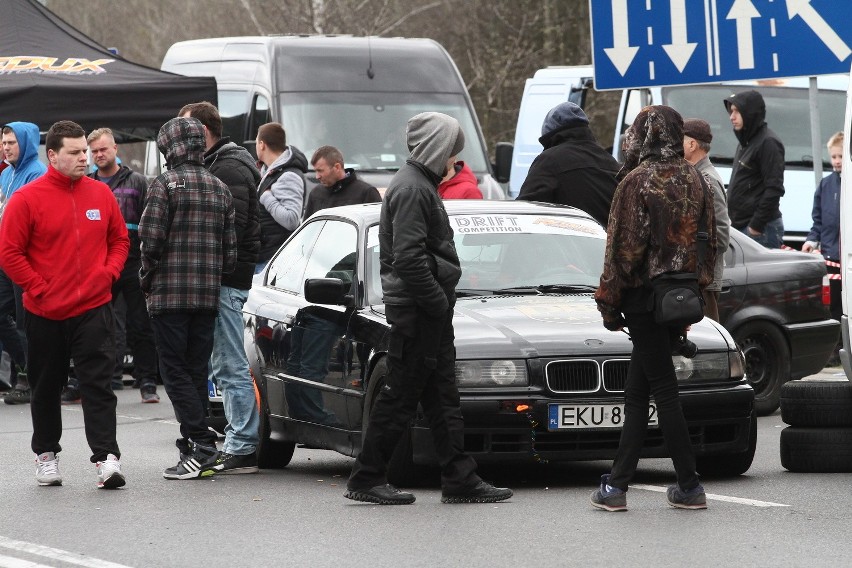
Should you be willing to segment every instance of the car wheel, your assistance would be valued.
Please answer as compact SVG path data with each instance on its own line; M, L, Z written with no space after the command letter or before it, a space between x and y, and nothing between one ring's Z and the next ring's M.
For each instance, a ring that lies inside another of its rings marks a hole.
M733 335L744 356L746 377L755 392L755 410L759 416L769 415L779 407L781 386L790 378L790 352L785 338L779 329L769 322L758 321L748 323L736 329Z
M271 439L271 433L268 406L265 394L265 390L255 379L255 383L260 416L259 437L257 451L258 467L265 469L282 469L290 463L297 443L290 441L277 441Z
M852 428L806 428L790 426L782 430L780 438L780 456L782 466L791 472L812 473L845 473L852 472Z
M386 474L389 483L402 487L416 487L425 483L428 468L419 466L413 462L413 448L410 425L409 423L405 428L400 440L388 461ZM385 383L388 370L386 358L382 358L375 366L371 374L369 390L368 404L365 405L362 423L362 441L367 428L371 411L380 392Z
M741 475L748 471L752 464L756 450L757 432L757 421L756 414L753 414L750 422L749 431L749 446L746 452L731 454L700 456L696 458L696 467L699 474L709 476L714 476L725 477Z
M807 379L788 382L782 386L780 398L781 417L784 422L792 426L805 427L852 427L852 383L845 379L834 380L830 379Z

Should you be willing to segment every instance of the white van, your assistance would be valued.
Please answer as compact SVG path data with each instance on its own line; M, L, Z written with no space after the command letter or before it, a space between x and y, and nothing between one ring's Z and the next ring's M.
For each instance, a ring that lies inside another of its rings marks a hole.
M258 126L276 120L284 125L288 143L300 149L309 159L318 147L329 144L341 149L347 166L356 169L361 178L382 190L409 155L405 140L405 129L408 118L425 111L443 112L459 120L465 135L466 145L460 156L476 175L483 197L493 199L506 199L505 190L495 181L478 119L465 85L453 60L441 45L429 39L334 36L299 36L291 35L200 39L175 43L166 53L161 69L182 75L215 77L218 85L218 107L223 119L224 134L253 152ZM317 182L309 172L309 186Z
M729 179L737 143L723 100L731 94L753 88L761 93L766 103L768 125L781 139L785 146L785 193L780 202L785 228L785 242L799 249L812 225L811 211L816 184L813 168L808 77L757 81L742 81L713 84L627 89L623 91L612 139L599 141L605 146L612 146L614 156L621 162L620 147L621 137L643 107L651 104L672 106L686 118L695 117L702 118L710 123L714 137L710 157L725 182ZM531 143L532 132L540 132L541 122L548 109L565 100L579 103L583 91L591 90L593 73L592 66L576 67L555 67L539 70L532 79L528 79L520 109L510 181L510 194L517 195L532 159L542 150L536 139ZM830 161L825 143L832 134L842 129L846 92L849 82L849 75L818 76L821 156L825 176L831 172Z
M843 131L845 147L843 151L843 174L841 178L841 225L840 229L841 247L842 312L841 323L841 329L842 347L840 351L840 358L846 377L852 381L852 361L850 345L850 319L852 308L852 257L852 200L849 193L852 189L849 176L852 171L852 85L850 83L846 97L845 116Z

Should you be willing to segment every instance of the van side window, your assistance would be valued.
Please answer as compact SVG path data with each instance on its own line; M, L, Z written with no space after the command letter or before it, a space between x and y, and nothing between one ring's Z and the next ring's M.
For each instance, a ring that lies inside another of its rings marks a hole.
M223 136L229 137L233 142L242 143L245 138L247 116L249 108L249 94L247 91L229 90L220 90L218 93L218 107L223 125Z

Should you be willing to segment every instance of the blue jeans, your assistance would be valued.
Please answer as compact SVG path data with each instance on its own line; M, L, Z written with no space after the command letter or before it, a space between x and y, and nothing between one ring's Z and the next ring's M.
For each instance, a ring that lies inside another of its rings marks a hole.
M259 441L259 429L260 421L254 385L243 343L243 320L242 309L248 295L247 291L222 285L220 291L219 312L216 318L213 352L210 361L210 377L218 386L222 392L225 414L228 424L225 429L226 438L223 447L224 452L235 455L245 455L255 452Z
M766 224L763 234L758 236L749 235L748 226L739 229L741 232L766 248L773 249L781 248L784 233L783 216L771 221Z

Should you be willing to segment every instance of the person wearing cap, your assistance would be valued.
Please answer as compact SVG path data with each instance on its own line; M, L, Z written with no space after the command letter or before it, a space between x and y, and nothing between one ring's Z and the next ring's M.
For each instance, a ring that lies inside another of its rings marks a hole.
M780 139L768 126L765 120L766 110L761 94L753 89L732 95L724 100L736 136L739 142L734 157L733 166L727 193L729 214L732 227L747 235L767 248L781 248L784 230L780 201L785 192L784 185L785 149Z
M702 174L713 194L717 241L716 250L716 258L713 281L703 290L705 316L719 322L718 301L721 290L721 283L724 266L724 255L729 243L730 220L727 209L727 203L723 181L715 168L710 161L708 155L713 137L710 126L706 121L696 118L684 119L684 158Z
M464 138L458 120L441 113L425 111L408 120L406 134L410 157L393 177L384 196L379 225L380 270L386 319L391 325L388 341L387 372L372 408L360 451L347 484L346 499L385 505L413 504L416 497L387 483L387 464L420 404L428 418L441 471L442 503L498 502L512 497L512 490L492 486L477 476L475 460L464 452L464 425L456 381L453 318L455 287L461 276L461 270L448 217L437 189L448 168L448 162L464 148Z
M603 225L607 225L611 203L617 184L616 175L620 168L619 163L599 145L589 126L589 119L579 106L571 102L563 102L549 111L544 120L539 141L545 149L534 160L518 195L517 200L537 201L567 205L583 210Z

